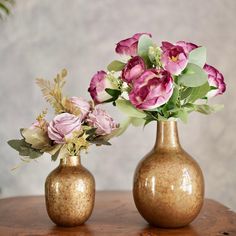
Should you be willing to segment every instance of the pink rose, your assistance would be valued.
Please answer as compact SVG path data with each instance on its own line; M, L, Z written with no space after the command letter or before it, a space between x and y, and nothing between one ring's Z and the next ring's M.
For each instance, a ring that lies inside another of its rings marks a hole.
M150 110L158 107L166 103L170 98L173 92L173 80L171 76L167 71L162 70L156 71L158 70L147 70L136 80L134 82L134 86L132 90L129 95L129 98L131 102L136 108L144 110Z
M125 82L130 83L137 79L145 70L146 68L145 63L141 57L137 56L131 58L126 65L122 71L122 75L121 77Z
M115 51L119 54L123 54L131 56L136 56L137 54L138 41L141 36L141 35L145 34L150 36L151 37L153 36L149 33L136 33L130 38L125 39L118 42Z
M198 46L190 42L180 41L179 40L176 44L176 45L181 46L184 50L186 54L188 54L193 50L197 48L198 48Z
M210 86L216 87L216 89L211 90L207 93L206 97L210 98L224 93L226 89L226 84L225 84L223 75L215 68L212 66L205 64L203 68L208 75L208 81Z
M49 123L48 132L48 137L56 143L62 144L65 143L67 138L71 138L74 131L79 131L81 128L81 118L72 114L67 113L63 113L54 117L54 119Z
M174 45L168 42L162 42L162 46L161 48L163 51L163 53L161 57L161 61L165 70L174 75L178 75L184 70L187 65L188 61L188 58L186 53L183 47L176 45Z
M96 104L102 103L112 98L105 90L107 88L113 89L117 89L117 86L107 77L107 73L106 72L101 70L102 71L99 71L93 76L91 80L89 89L88 90L92 98Z
M106 111L97 107L95 107L95 109L89 115L87 120L88 124L95 128L96 128L96 134L99 135L106 135L111 133L114 129L118 128L118 124L116 123L115 122L112 117L107 114Z
M85 119L85 118L88 114L90 110L91 106L89 102L82 98L76 97L71 97L69 100L77 107L80 109L81 113L81 120Z

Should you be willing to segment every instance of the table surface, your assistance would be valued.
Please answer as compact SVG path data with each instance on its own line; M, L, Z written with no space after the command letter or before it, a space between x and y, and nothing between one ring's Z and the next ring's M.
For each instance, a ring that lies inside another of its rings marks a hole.
M232 212L228 208L217 202L212 200L206 199L202 210L199 216L187 227L176 229L166 229L154 228L147 224L137 211L134 205L131 192L109 191L97 192L95 207L92 216L84 225L72 228L57 227L51 222L47 215L45 207L44 196L39 196L19 197L0 199L0 236L17 235L68 235L91 236L89 235L102 236L159 236L166 235L191 236L189 235L199 236L236 235L236 213Z

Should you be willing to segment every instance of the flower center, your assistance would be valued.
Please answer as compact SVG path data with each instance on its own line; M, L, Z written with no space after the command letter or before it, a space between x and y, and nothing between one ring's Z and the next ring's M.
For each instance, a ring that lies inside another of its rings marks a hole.
M178 56L173 56L170 58L173 62L177 62L178 60Z

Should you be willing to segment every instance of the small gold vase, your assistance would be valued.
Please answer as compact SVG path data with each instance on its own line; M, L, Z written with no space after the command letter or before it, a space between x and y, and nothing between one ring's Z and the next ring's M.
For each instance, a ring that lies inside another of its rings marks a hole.
M60 226L64 226L69 227L77 226L83 224L90 216L92 212L94 206L95 192L95 181L93 175L85 168L81 165L79 156L68 156L68 157L61 159L58 167L49 174L46 180L45 185L45 192L46 206L48 214L52 221L56 224Z
M158 227L171 228L183 227L193 221L200 211L202 207L204 199L204 180L202 172L196 161L188 154L183 150L179 142L177 127L176 121L160 121L157 126L157 135L156 142L152 151L143 158L138 165L135 172L133 186L133 195L136 206L141 215L151 224Z

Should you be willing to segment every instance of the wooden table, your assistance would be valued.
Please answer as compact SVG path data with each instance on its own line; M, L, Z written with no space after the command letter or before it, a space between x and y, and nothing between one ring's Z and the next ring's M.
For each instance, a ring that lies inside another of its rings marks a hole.
M92 235L99 236L156 236L169 235L188 236L192 235L199 236L236 235L236 214L221 204L212 200L206 200L203 208L197 219L190 225L186 227L177 229L166 229L154 228L148 225L138 213L134 205L131 192L116 192L107 191L105 192L98 192L96 196L96 204L92 216L84 225L73 228L64 228L55 226L50 220L47 215L43 196L20 197L3 199L0 200L0 236L17 235L51 235L88 236Z

